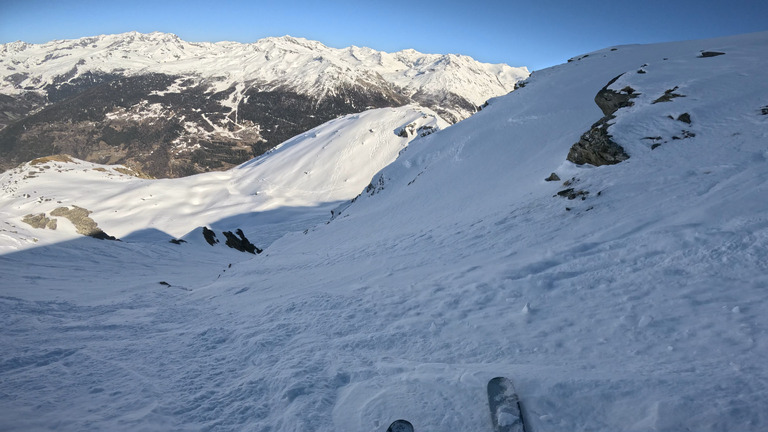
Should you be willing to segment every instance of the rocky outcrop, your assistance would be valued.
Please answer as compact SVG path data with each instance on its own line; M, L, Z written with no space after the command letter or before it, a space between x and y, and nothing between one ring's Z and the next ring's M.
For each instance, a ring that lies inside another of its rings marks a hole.
M214 231L206 227L202 227L202 234L204 238L209 245L213 246L219 242Z
M234 233L230 231L223 231L222 233L225 238L225 245L241 252L245 252L255 254L259 254L263 252L263 249L258 248L248 240L241 229L237 229ZM215 232L207 227L202 227L202 233L204 238L209 245L214 246L219 243L218 239Z
M612 140L611 136L608 132L608 120L605 118L592 126L589 131L583 134L578 142L573 145L568 153L567 160L579 165L587 164L598 166L616 164L629 158L629 156L619 144Z
M673 98L685 97L685 95L674 92L679 88L676 85L674 88L666 90L663 95L658 98L651 103L653 104L667 102L671 102Z
M37 214L29 214L25 216L21 221L37 229L43 229L47 228L53 230L57 230L57 219L53 218L48 218L44 213Z
M690 124L693 122L689 113L682 113L684 114L680 114L676 119L678 121L684 122L685 123Z
M403 138L407 138L418 135L418 136L423 137L431 134L439 130L436 126L426 125L418 126L417 122L409 123L409 124L395 130L395 134Z
M701 58L707 58L714 57L722 55L726 55L725 54L724 52L712 51L702 51L699 56Z
M614 78L599 91L595 97L595 102L601 110L605 116L609 116L615 113L618 109L632 105L631 100L638 96L631 87L625 87L620 91L616 91L608 88L614 83L624 74L622 74Z
M63 217L69 220L75 227L79 234L88 236L103 240L117 240L116 238L107 234L99 228L96 222L88 216L93 212L83 208L74 205L71 209L67 207L58 207L49 213L53 216Z
M622 108L633 105L632 99L638 96L634 89L628 86L619 91L608 88L623 75L619 75L613 79L600 90L595 97L595 102L605 116L591 126L591 128L580 137L579 141L572 146L566 159L578 165L588 164L598 166L616 164L629 158L623 147L614 141L608 131L609 121L615 118L615 112Z
M258 248L249 241L245 236L241 229L237 229L234 235L231 231L224 231L223 233L226 238L225 244L231 248L235 249L242 252L246 252L254 254L259 254L263 252L263 249Z
M50 216L63 217L69 220L75 227L77 233L103 240L119 240L114 237L107 234L99 228L97 223L89 216L92 212L84 208L74 206L70 209L69 207L59 207L50 212ZM38 214L29 214L23 217L22 221L37 229L46 229L56 230L58 226L57 218L50 218L43 212Z

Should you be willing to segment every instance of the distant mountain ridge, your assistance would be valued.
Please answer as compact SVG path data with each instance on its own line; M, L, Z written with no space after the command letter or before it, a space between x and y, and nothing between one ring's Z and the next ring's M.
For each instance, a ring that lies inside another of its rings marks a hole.
M206 171L226 169L258 155L292 137L336 117L373 108L417 103L430 108L451 123L470 116L485 100L511 92L516 82L529 76L528 69L482 63L461 55L423 54L413 50L388 53L360 47L330 48L319 42L287 36L262 39L250 44L231 42L205 43L185 42L173 34L133 32L32 45L18 41L0 46L0 169L8 169L36 157L64 152L97 163L122 163L157 177L178 177Z

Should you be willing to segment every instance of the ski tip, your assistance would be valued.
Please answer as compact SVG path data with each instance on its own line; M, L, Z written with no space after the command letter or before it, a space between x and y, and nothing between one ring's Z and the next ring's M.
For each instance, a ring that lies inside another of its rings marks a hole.
M414 429L411 423L402 419L400 419L395 421L391 424L387 430L387 432L414 432Z
M495 388L501 388L507 390L514 391L514 387L511 380L506 377L496 377L489 380L488 385L488 389Z

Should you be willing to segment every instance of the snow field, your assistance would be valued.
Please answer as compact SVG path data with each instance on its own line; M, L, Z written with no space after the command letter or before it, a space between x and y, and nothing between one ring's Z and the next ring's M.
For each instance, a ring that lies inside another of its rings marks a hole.
M369 176L375 188L348 204L326 203L341 212L306 229L287 229L302 217L299 209L278 208L264 217L277 222L291 210L298 212L284 225L263 226L264 236L276 238L262 254L253 258L197 243L179 247L158 241L110 243L84 238L0 255L2 346L12 347L0 356L0 417L8 430L177 430L382 431L396 418L406 418L422 431L491 430L484 385L495 375L513 378L530 431L761 431L768 425L767 331L768 225L767 117L759 113L768 94L764 79L768 33L715 40L607 48L570 63L537 72L522 89L495 100L480 113L445 130L411 142L395 162ZM642 94L633 106L619 110L610 131L632 157L618 165L593 168L564 162L569 148L602 114L592 100L599 89L623 72L616 86L630 85ZM245 196L256 190L258 175L227 183ZM253 170L292 148L287 146L229 172ZM557 195L566 180L589 194L571 201ZM676 85L686 97L653 105L651 101ZM644 137L659 135L667 141L654 150ZM698 58L700 50L723 50L721 57ZM671 139L683 129L696 133L692 138ZM543 181L553 170L563 179L557 183ZM690 125L675 119L685 111L693 118Z

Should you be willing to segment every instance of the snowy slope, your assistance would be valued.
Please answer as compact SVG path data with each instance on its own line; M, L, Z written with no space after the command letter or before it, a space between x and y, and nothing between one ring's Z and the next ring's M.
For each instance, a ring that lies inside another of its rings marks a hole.
M56 230L36 229L22 222L25 215L45 213L49 217L54 209L64 206L77 206L93 212L90 216L106 233L121 238L141 230L153 229L163 233L159 238L182 237L198 227L211 224L224 230L243 229L247 234L254 233L263 247L281 233L263 233L265 223L283 224L293 229L304 229L325 218L338 203L352 198L368 185L374 173L393 161L412 140L421 138L417 131L432 132L449 125L428 109L416 106L372 110L336 119L289 140L260 157L225 172L214 172L178 179L146 180L131 175L123 168L89 163L85 161L28 163L0 175L4 195L0 199L0 214L5 223L0 229L0 250L6 251L78 238L73 226L63 221ZM399 131L411 125L412 131L401 136Z
M63 76L70 80L89 72L136 74L157 73L185 76L196 76L214 86L212 91L223 91L237 87L230 101L236 107L247 88L254 85L264 90L286 88L322 98L324 94L336 92L339 88L363 85L403 88L410 97L419 92L434 97L453 93L479 106L489 98L513 91L515 82L528 76L526 67L513 68L507 65L480 63L466 56L450 54L424 54L411 50L389 53L358 47L338 49L328 47L319 42L289 36L266 38L250 44L230 42L208 43L192 43L181 40L176 35L156 32L149 34L132 32L71 40L61 40L40 44L17 42L0 45L0 94L13 94L32 89L41 90ZM457 112L457 118L464 118L472 112Z
M490 378L503 374L514 379L530 431L676 431L765 430L768 426L768 371L764 365L768 350L768 146L768 32L713 40L607 48L536 73L524 86L461 123L415 141L381 172L357 200L339 205L340 215L307 231L285 235L249 261L209 256L206 248L181 249L180 257L157 246L83 239L1 255L3 346L10 347L0 357L0 417L7 430L180 430L383 431L393 419L408 418L420 431L492 430L483 388ZM608 130L631 158L611 167L577 166L565 160L571 145L603 115L594 102L595 93L622 74L610 87L618 91L629 86L640 95L619 111ZM580 193L573 201L556 194L568 187ZM111 272L109 283L92 275L98 270ZM666 93L682 96L654 103ZM562 181L543 181L554 171ZM714 57L701 56L702 51L725 53Z

